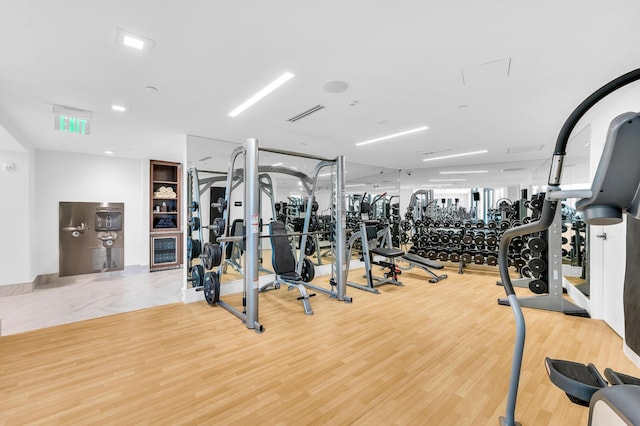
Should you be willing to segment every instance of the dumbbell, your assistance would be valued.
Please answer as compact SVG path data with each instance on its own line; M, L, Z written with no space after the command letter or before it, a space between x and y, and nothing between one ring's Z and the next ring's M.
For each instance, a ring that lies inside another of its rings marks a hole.
M483 232L476 232L474 235L473 240L476 245L483 245L485 241L485 236Z
M495 233L488 233L485 238L486 243L487 245L492 247L497 245L498 241L498 239Z
M438 260L443 261L443 262L448 260L449 258L449 253L445 251L439 251L437 256Z
M485 224L483 220L478 220L477 222L476 220L475 226L476 228L481 229L485 227Z
M459 262L460 260L460 255L458 251L451 251L449 255L449 260L452 262Z

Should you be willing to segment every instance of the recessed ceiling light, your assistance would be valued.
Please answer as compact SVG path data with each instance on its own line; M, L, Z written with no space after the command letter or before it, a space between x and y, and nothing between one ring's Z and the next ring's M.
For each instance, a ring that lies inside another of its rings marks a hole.
M238 115L278 88L295 76L291 72L286 72L251 97L239 106L229 113L228 116L233 117Z
M428 129L427 125L417 128L397 133L377 138L357 143L356 142L356 146L360 146L389 139L406 135L414 133Z
M121 105L112 104L111 108L112 108L113 111L121 112L125 112L126 111L126 107Z
M137 50L146 53L150 53L152 48L155 44L154 40L138 35L132 33L119 28L117 28L115 40L117 45L123 46Z
M422 159L424 160L422 161L432 161L436 160L452 158L471 155L486 153L489 151L487 150L479 150L481 151L476 151L458 154L429 158Z
M272 163L272 167L282 166L284 164L281 162L273 164Z
M465 181L468 179L460 178L453 178L451 179L431 179L427 181L432 182L446 182L461 181Z
M115 153L115 151L110 150L106 149L102 151L103 153L107 155L111 155Z
M476 170L474 171L441 171L440 174L471 174L488 173L488 171L486 170Z
M140 50L144 49L144 41L133 37L128 35L125 35L123 39L123 45L131 47Z

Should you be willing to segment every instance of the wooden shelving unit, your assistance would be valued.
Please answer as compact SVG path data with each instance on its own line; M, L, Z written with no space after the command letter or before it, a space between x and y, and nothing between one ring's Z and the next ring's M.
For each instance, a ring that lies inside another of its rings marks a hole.
M181 164L163 161L150 160L150 271L179 268L182 266L181 202L182 172Z

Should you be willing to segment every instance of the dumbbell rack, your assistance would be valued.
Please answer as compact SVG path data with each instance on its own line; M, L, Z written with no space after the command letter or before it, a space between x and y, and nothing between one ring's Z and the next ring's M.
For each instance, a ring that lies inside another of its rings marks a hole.
M410 238L414 245L407 251L413 254L417 254L430 260L449 261L459 263L459 273L463 273L464 267L468 264L485 264L496 267L499 241L502 233L513 225L508 221L497 222L493 221L485 222L481 220L472 221L468 220L462 221L458 220L452 221L446 220L442 221L426 218L422 221L415 221L414 235ZM522 247L522 241L519 241L520 246L514 248L510 254L510 258L518 269L525 264L519 258L519 254Z
M563 297L562 253L562 228L561 209L557 209L553 223L545 233L547 241L546 254L547 262L546 275L548 286L548 294L536 296L517 297L521 306L526 307L558 312L562 312L569 315L589 317L588 312ZM529 287L532 278L523 278L512 280L513 287ZM509 302L507 298L498 299L498 304L508 306Z

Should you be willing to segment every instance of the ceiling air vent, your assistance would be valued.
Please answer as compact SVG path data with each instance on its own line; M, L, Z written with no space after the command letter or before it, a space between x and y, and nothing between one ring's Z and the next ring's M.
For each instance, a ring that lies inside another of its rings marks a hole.
M325 107L321 105L317 105L287 120L288 121L290 122L294 122L299 120L324 108L326 108Z

